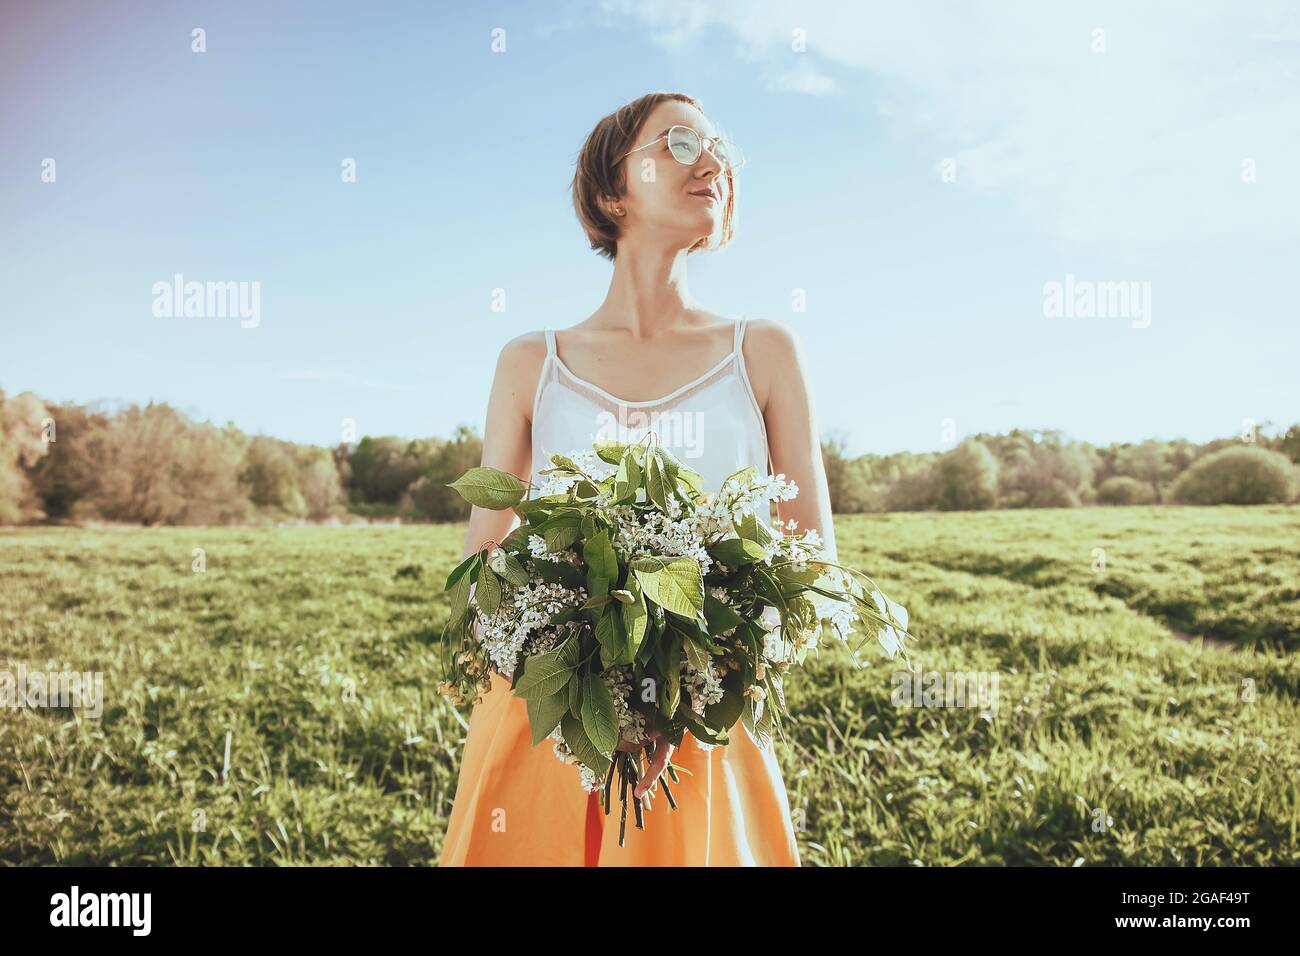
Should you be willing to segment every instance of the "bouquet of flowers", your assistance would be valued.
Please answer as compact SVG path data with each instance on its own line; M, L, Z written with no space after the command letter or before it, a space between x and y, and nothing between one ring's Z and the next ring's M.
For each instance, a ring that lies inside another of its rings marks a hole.
M795 498L798 488L783 475L760 477L752 465L730 475L716 492L704 493L701 476L658 443L653 431L638 443L598 441L594 448L553 456L536 487L496 468L474 467L449 485L473 505L494 510L514 509L522 521L503 542L489 542L454 569L445 583L452 607L443 638L445 677L438 690L461 704L490 689L492 670L509 680L514 694L526 701L534 746L549 737L559 758L578 767L581 786L600 795L607 815L616 772L621 792L620 846L626 825L628 788L643 774L640 760L652 732L678 747L688 731L702 747L726 745L738 720L760 747L766 747L788 713L783 692L784 675L822 641L848 639L857 624L864 634L857 648L874 638L888 656L906 655L907 613L863 573L827 559L816 529L800 534L770 526L770 502ZM660 780L670 807L677 807L668 783L682 768L669 764ZM634 802L636 826L641 829L648 792Z

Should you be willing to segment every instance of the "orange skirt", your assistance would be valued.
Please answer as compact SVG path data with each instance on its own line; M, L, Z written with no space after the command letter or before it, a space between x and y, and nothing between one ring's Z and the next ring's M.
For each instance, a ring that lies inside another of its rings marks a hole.
M492 688L472 710L456 792L440 858L439 866L799 866L799 857L786 790L773 748L760 749L738 721L729 744L703 751L687 731L671 762L691 772L670 785L678 808L669 808L661 786L655 787L643 831L636 828L630 793L624 846L618 844L620 809L616 780L608 816L595 793L589 794L579 785L579 770L555 757L551 739L532 746L526 701L513 695L508 681L494 673Z

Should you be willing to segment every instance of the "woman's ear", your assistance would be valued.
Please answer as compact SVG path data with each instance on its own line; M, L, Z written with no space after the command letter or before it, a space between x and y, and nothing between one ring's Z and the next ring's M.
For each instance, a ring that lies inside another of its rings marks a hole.
M607 216L615 220L622 218L626 215L626 209L621 200L614 197L606 196L601 196L601 205Z

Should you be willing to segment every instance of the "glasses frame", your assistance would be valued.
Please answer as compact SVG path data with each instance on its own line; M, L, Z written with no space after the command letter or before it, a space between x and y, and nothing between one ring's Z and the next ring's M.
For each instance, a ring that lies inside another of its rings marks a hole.
M674 124L663 134L651 141L628 151L620 158L620 162L634 152L645 149L656 144L661 140L669 138L676 129L686 130L695 137L699 145L699 151L694 160L687 162L679 158L670 148L669 152L677 163L688 166L696 165L706 149L711 154L725 173L734 173L745 165L747 159L737 144L723 137L707 137L700 134L694 128L681 124ZM740 162L733 164L725 161L716 154L715 149L720 143L726 143L734 147L740 154Z

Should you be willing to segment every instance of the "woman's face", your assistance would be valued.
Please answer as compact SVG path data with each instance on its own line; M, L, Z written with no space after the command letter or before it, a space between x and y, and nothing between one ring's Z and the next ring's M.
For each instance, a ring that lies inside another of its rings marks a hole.
M668 147L667 130L674 125L688 126L704 137L718 136L717 130L699 110L689 104L677 101L666 101L658 105L647 117L633 141L635 147L657 139L652 145L631 153L622 161L626 164L624 196L610 205L610 209L623 208L624 216L612 215L622 226L623 239L675 243L680 248L689 248L702 238L711 237L721 224L726 200L727 180L717 159L707 148L693 165L684 165L674 158Z

